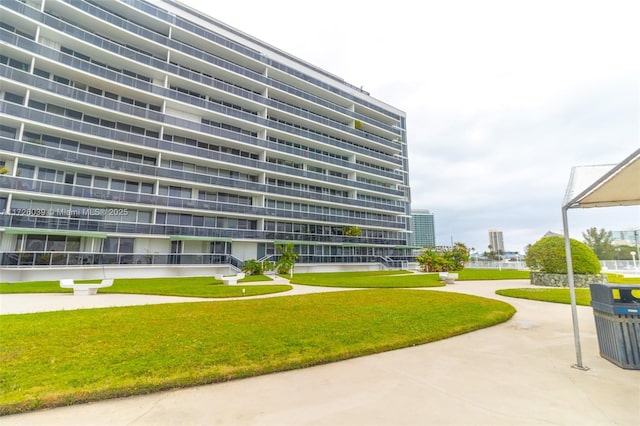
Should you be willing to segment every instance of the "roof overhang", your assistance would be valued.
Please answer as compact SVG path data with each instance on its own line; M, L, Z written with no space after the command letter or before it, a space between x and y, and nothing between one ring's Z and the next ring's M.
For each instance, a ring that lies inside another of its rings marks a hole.
M607 207L618 206L630 206L640 204L640 148L617 165L583 166L573 167L563 203L562 210L568 283L569 282L573 326L577 361L574 367L583 370L589 369L583 365L581 352L573 269L567 215L568 209L575 208Z
M601 165L573 167L563 203L563 209L637 205L640 204L640 148L617 165Z

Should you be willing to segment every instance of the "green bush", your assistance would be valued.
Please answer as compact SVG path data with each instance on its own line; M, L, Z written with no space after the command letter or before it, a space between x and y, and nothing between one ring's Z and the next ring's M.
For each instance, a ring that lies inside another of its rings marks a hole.
M272 262L266 261L261 262L254 259L244 260L242 267L242 271L249 275L262 275L264 272L272 270L274 266Z
M424 272L435 272L458 271L462 270L469 257L469 251L463 243L457 242L453 247L442 249L426 248L424 252L416 257L416 259Z
M543 238L531 246L528 251L525 258L526 265L532 270L546 273L563 274L567 274L567 269L565 247L565 241L563 237L556 236ZM570 239L570 245L572 256L573 273L578 274L596 274L600 273L601 267L600 263L594 251L585 244L574 239Z

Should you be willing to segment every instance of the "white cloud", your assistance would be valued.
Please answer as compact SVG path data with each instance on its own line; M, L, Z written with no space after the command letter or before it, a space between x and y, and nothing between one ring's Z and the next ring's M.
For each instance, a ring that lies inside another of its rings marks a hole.
M560 206L572 165L618 163L640 146L640 25L640 3L635 0L520 0L462 0L410 2L344 1L329 0L311 5L289 0L229 2L212 2L208 0L182 0L205 13L364 88L374 96L407 112L412 193L414 208L428 208L436 214L437 242L445 245L452 238L483 251L488 243L487 229L494 227L503 230L506 248L521 251L548 231L562 231ZM593 226L616 230L640 225L639 207L592 210L570 214L571 236L581 240L581 231Z

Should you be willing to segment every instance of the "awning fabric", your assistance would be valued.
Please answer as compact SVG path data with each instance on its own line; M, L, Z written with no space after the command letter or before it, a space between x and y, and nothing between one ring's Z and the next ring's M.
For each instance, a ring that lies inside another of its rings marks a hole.
M563 203L563 208L581 208L634 205L640 204L640 148L619 164L615 165L578 166L572 168L570 179L568 184Z
M60 230L43 229L29 228L24 229L22 228L6 228L4 231L5 234L20 235L24 234L33 235L60 235L75 236L86 237L99 238L103 239L107 238L107 234L105 233L86 231Z
M170 241L213 241L232 242L232 239L228 238L214 237L189 236L183 236L177 235L179 236L170 236Z
M275 245L286 245L290 244L299 245L317 245L318 243L319 242L311 241L307 241L287 240L276 240L272 242Z

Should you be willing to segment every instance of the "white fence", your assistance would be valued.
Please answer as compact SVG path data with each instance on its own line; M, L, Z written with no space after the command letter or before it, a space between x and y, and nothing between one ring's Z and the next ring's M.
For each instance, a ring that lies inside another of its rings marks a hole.
M617 272L627 274L640 274L640 261L636 260L635 262L631 260L612 260L600 261L602 268L602 272Z
M602 268L602 272L619 273L627 275L640 275L640 260L636 259L635 265L632 260L614 260L600 261ZM472 260L465 264L465 268L476 269L498 269L521 270L529 270L523 260L515 261L478 261Z

